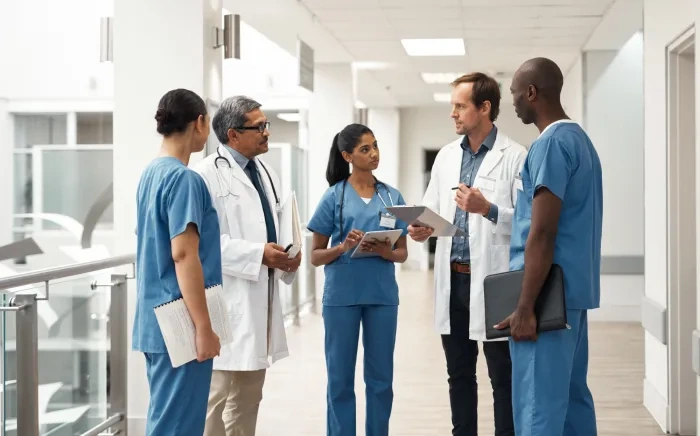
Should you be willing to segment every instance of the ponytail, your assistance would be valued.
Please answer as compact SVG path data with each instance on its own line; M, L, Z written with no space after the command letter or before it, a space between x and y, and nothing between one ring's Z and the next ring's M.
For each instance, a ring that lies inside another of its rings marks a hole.
M332 186L346 179L350 176L350 164L343 158L342 151L351 154L360 142L362 135L368 133L372 134L372 131L367 127L361 124L349 124L334 137L330 152L326 174L326 178L330 186Z
M326 174L326 178L330 186L332 186L349 177L350 173L350 165L343 157L342 152L339 146L339 140L340 132L334 137L330 152Z

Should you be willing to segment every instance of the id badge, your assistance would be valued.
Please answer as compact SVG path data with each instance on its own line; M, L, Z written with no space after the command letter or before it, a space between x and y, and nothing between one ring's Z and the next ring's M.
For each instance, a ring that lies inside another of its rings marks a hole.
M515 186L518 191L523 191L523 186L522 177L519 175L518 174L515 178Z
M391 214L387 213L381 213L380 211L380 224L379 222L380 227L388 228L390 229L394 229L397 221L396 217Z

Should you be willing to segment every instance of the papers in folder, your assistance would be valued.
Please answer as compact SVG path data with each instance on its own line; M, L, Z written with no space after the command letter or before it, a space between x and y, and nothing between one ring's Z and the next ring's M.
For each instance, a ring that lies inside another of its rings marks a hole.
M393 214L399 219L411 225L427 227L434 229L433 236L440 237L454 237L467 236L466 232L458 228L431 209L425 206L394 206L387 208L387 211Z
M162 333L171 362L174 368L197 359L195 336L195 328L183 298L180 298L171 302L155 307L154 309L158 324ZM205 290L207 305L213 330L218 336L222 346L231 342L233 338L226 307L223 297L223 289L220 284Z
M285 248L291 245L288 251L288 256L290 259L295 258L302 248L302 232L298 209L298 206L294 190L293 190L282 207L279 223L280 229L279 245ZM279 280L286 272L277 269L275 272L275 278Z

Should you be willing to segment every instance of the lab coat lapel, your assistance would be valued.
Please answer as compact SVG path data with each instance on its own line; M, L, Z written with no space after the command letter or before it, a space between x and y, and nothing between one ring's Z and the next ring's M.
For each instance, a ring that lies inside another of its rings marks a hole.
M448 161L447 174L450 185L448 189L458 186L460 182L461 169L464 151L461 146L461 139L452 144L452 147L448 156ZM449 201L448 215L450 220L454 218L456 210L456 203L454 200L455 191L450 191L452 195L450 196Z
M508 145L503 134L498 130L496 140L493 147L486 155L477 172L477 176L488 176L492 170L496 167L503 157L503 150Z
M256 158L256 165L258 169L258 173L263 187L264 187L265 191L272 213L277 236L279 240L280 232L278 218L279 220L278 214L275 193L270 185L271 181L260 160ZM280 193L278 187L274 187L276 188L278 193Z

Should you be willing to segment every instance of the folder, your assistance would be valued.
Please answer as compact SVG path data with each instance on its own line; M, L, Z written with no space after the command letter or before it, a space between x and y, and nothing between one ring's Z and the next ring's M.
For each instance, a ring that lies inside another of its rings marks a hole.
M183 298L172 301L155 307L154 312L166 346L173 369L197 359L196 340L196 330ZM223 289L221 284L205 289L206 302L213 331L218 335L221 346L232 342L233 338L227 309L223 296Z
M458 228L431 209L425 206L394 206L386 208L388 212L393 214L399 219L411 225L427 227L434 229L432 236L439 237L452 237L467 236L466 232Z
M484 294L486 339L493 339L511 336L509 327L502 330L493 327L515 312L521 292L524 270L516 270L486 276L484 280ZM563 270L559 265L553 264L535 305L535 313L537 320L537 333L569 328L567 320Z
M302 248L302 241L303 235L295 192L293 190L283 204L279 220L280 231L279 234L279 245L285 248L289 247L288 254L288 258L292 259L295 258ZM286 272L279 270L275 270L275 279L280 280Z

